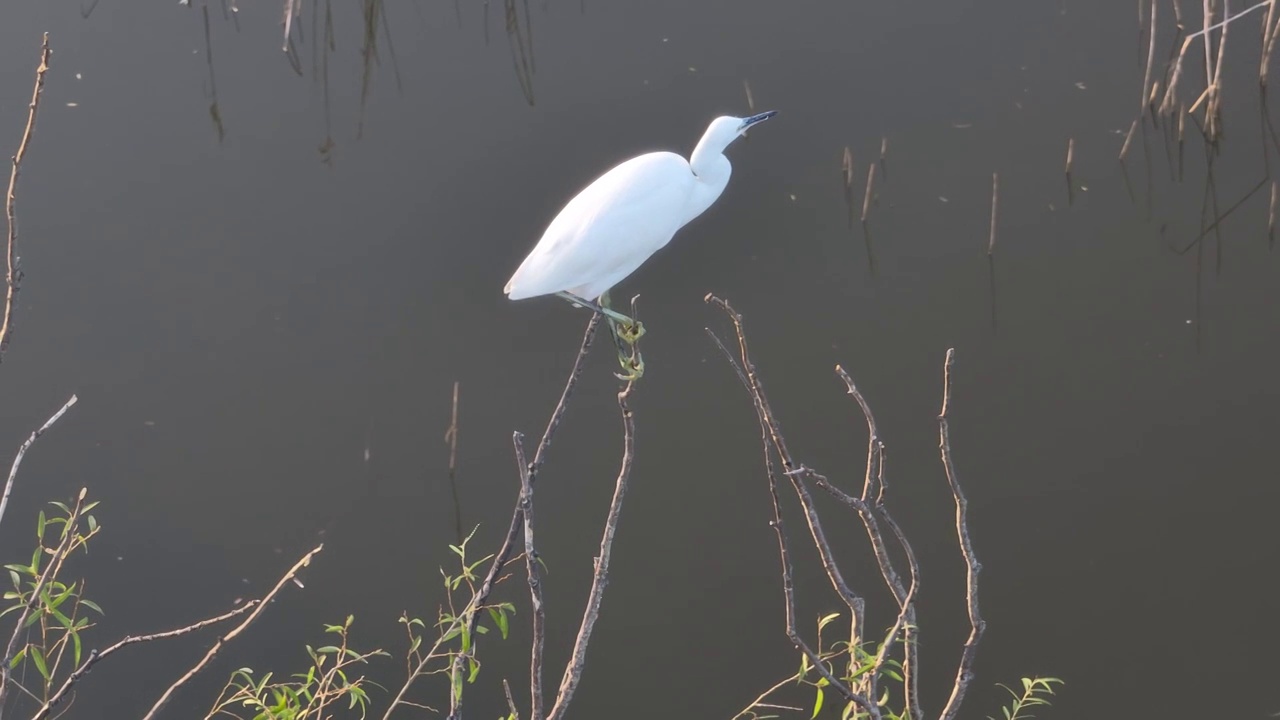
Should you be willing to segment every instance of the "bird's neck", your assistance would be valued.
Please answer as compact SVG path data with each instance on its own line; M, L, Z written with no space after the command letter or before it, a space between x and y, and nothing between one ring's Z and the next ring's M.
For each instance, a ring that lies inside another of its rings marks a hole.
M689 200L685 222L689 222L700 215L716 201L726 187L730 178L732 167L720 148L713 149L705 147L703 143L698 144L691 156L690 167L695 177L694 190Z

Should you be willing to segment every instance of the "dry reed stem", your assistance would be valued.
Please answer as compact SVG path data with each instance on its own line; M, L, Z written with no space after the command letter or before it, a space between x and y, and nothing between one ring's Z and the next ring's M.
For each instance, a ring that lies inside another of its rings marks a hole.
M26 453L33 444L39 438L73 406L78 400L77 395L72 395L70 399L57 411L21 445L14 459L3 493L0 497L0 521L2 521L15 481L21 463Z
M6 266L6 290L3 319L0 323L0 360L7 348L12 335L14 307L21 277L18 267L17 246L16 201L17 182L20 172L20 167L28 149L33 135L38 108L45 82L45 76L48 70L51 52L47 32L43 34L40 58L31 99L28 106L28 117L18 149L11 159L12 166L6 198L7 235Z
M459 428L458 419L460 382L455 380L453 387L451 421L449 426L445 434L445 441L449 443L450 448L449 463L448 467L451 479L455 474L456 468L457 444Z
M81 665L66 679L61 687L43 705L30 720L44 720L62 701L66 695L74 686L92 667L117 651L129 645L182 636L209 626L223 622L259 605L260 601L255 599L247 602L239 607L215 617L210 618L173 630L138 636L133 635L125 637L101 652L93 649Z
M1074 151L1074 138L1069 138L1068 146L1065 165L1065 174L1070 175L1072 171Z
M323 542L307 553L289 570L279 579L275 585L258 603L252 613L226 635L218 638L214 645L208 650L201 660L170 686L165 691L143 718L143 720L153 720L180 687L190 680L214 659L225 644L240 635L261 613L287 583L294 579L297 574L310 563L311 559L323 549Z
M998 173L993 173L992 196L990 222L990 233L987 254L989 256L993 255L996 242L997 214L998 214Z
M1277 184L1274 180L1271 185L1271 190L1269 207L1268 228L1268 234L1269 244L1274 243L1276 220L1277 203L1280 196L1280 190L1278 190Z
M849 228L852 229L854 220L853 189L853 184L854 162L852 153L849 146L845 146L842 159L842 174L845 197L846 204L848 208L848 218Z
M868 218L870 206L872 200L876 166L873 162L869 166L867 182L861 214L861 222L866 223Z

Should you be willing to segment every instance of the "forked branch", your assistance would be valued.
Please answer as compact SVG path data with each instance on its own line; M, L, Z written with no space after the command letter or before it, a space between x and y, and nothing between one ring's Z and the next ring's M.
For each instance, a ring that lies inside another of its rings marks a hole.
M892 654L901 644L904 715L923 719L918 680L919 656L918 629L915 603L920 585L920 568L910 542L886 506L885 451L871 407L843 367L835 370L863 412L868 428L868 452L861 497L845 492L823 475L796 461L790 454L779 423L771 409L747 345L741 316L725 301L708 294L706 301L720 307L729 317L739 344L736 356L712 331L706 330L735 371L755 406L760 428L773 515L771 522L777 536L784 592L787 635L815 671L863 716L875 720L889 713L879 683ZM834 589L851 608L852 621L849 674L840 679L828 667L832 655L820 647L815 651L797 632L791 550L782 517L778 488L780 474L791 480L809 526L810 535ZM865 663L856 654L865 633L861 597L852 594L840 573L807 487L811 484L829 494L858 515L868 535L886 588L898 604L898 615L873 656ZM955 351L949 350L946 357L943 410L940 420L943 467L957 508L956 526L962 554L968 569L967 605L972 628L961 657L949 701L940 716L941 720L954 720L973 677L973 660L985 626L978 612L978 564L969 535L966 502L952 461L947 423L951 392L951 370ZM757 708L781 708L763 701L783 686L779 684L756 699L740 717ZM896 545L906 563L905 574L891 557L890 545ZM774 465L775 454L784 468L779 474Z

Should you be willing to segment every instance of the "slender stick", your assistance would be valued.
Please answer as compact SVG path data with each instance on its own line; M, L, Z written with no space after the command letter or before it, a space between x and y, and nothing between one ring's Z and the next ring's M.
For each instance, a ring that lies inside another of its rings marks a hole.
M528 468L528 482L532 487L545 460L547 451L568 407L568 401L572 395L585 364L585 358L594 339L600 318L599 313L592 313L587 325L582 342L557 405L549 420L534 457ZM465 631L473 640L473 647L478 640L475 631L478 610L484 605L496 584L502 571L510 560L512 552L523 528L523 515L517 502L506 537L501 548L490 564L489 569L480 587L462 613L467 625ZM415 680L422 676L432 656L426 655L409 676L383 715L383 720L388 720L398 706L405 703L405 697ZM453 673L461 672L464 658L460 653L454 661ZM462 707L456 705L450 715L448 720L460 720Z
M3 495L0 495L0 521L2 521L15 481L21 463L27 451L34 443L39 438L73 406L78 400L77 395L73 396L38 429L32 433L19 449L16 455L3 491Z
M288 571L280 578L276 584L258 603L252 613L226 635L218 638L214 645L208 650L201 660L165 690L142 720L153 720L180 687L189 681L213 660L224 645L242 633L258 617L285 585L289 582L304 568L309 565L312 558L323 549L323 542L307 553Z
M954 359L954 349L948 349L944 362L944 379L942 409L938 417L939 425L939 447L945 472L956 506L956 529L961 550L967 567L966 590L967 609L971 627L971 632L964 646L951 695L941 715L941 720L954 720L958 713L966 691L973 678L973 665L978 644L985 629L985 621L980 617L978 601L978 577L981 567L976 557L969 534L967 519L967 501L959 482L952 457L948 420L951 401L952 375Z
M545 613L541 580L534 540L533 490L529 480L529 468L523 448L523 435L516 431L512 437L518 464L521 484L520 507L523 516L524 538L524 552L526 563L527 579L530 590L533 613L530 670L531 720L543 720L543 652L545 644Z
M998 173L993 173L992 195L990 225L990 230L989 243L986 255L991 256L994 252L996 241L997 215L998 209Z
M40 58L31 100L28 106L28 119L17 151L12 157L12 166L6 198L7 240L5 281L6 289L3 318L0 322L0 360L7 348L12 335L14 306L22 274L18 268L17 244L16 199L17 182L20 172L20 167L28 149L33 135L39 102L43 90L51 52L46 31L43 35Z
M59 689L43 705L31 719L42 720L48 717L52 710L60 704L70 690L95 665L117 651L130 645L181 636L230 619L259 605L260 601L255 599L221 615L203 620L174 630L160 632L148 635L126 637L102 651L93 650L80 666L67 678Z
M861 222L866 223L873 194L873 190L875 175L876 165L873 163L869 165L867 185L865 192L861 215Z
M1074 147L1074 138L1069 138L1065 167L1065 174L1070 175L1073 167Z
M606 520L600 544L600 552L595 561L593 580L587 604L572 652L571 659L565 669L555 703L547 716L548 720L560 720L568 709L581 678L587 649L594 626L598 618L605 588L608 582L608 573L613 542L631 472L635 451L635 431L633 415L627 401L635 383L630 382L618 393L617 400L622 418L624 441L623 454L613 497Z

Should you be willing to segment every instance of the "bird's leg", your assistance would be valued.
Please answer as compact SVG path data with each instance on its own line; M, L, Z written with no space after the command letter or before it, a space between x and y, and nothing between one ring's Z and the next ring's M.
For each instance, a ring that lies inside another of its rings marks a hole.
M634 345L645 332L643 325L637 320L628 317L624 315L618 314L621 315L618 319L621 325L618 329L618 334L630 345ZM611 313L617 313L611 309L609 293L606 290L599 298L599 302L601 309Z
M557 292L557 296L574 304L586 307L616 322L620 326L616 329L617 335L629 344L633 344L645 331L642 325L637 321L612 309L609 305L607 292L601 295L599 304L590 301L567 292Z
M638 379L643 375L644 364L637 346L624 340L620 333L619 322L606 315L606 320L617 350L619 362L624 372L614 374L620 379L626 381L633 381Z

